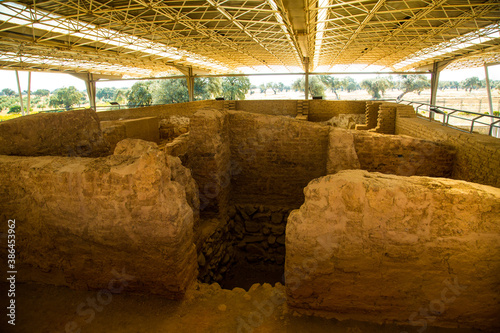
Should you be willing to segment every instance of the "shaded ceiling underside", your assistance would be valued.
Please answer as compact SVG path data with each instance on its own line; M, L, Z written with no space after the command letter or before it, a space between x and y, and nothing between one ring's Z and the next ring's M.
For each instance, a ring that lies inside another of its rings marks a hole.
M347 70L354 71L375 69L405 71L423 67L437 61L452 61L449 66L457 68L500 62L500 0L409 0L405 1L363 0L352 1L328 0L251 0L241 1L201 0L169 1L141 0L34 0L30 1L0 2L0 69L51 70L74 72L87 72L134 77L149 77L176 74L190 67L197 74L220 74L240 71L247 72L304 72L308 65L310 71L322 72Z

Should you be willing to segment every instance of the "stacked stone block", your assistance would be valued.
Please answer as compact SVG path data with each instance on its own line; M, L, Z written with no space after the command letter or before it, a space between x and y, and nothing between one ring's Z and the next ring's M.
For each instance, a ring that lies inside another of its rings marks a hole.
M230 217L234 222L234 232L236 239L238 252L237 256L250 263L263 262L280 265L284 264L285 256L285 236L286 222L289 214L292 208L286 208L275 206L268 206L248 204L237 204L232 211Z
M199 272L198 279L203 282L208 283L216 282L220 284L223 280L225 275L233 264L235 259L235 247L234 220L230 220L227 224L225 220L217 219L203 221L204 225L199 229L198 249L198 258Z

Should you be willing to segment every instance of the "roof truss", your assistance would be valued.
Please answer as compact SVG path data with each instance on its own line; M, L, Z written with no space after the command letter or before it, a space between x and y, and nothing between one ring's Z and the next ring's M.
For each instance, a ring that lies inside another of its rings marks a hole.
M396 70L411 70L436 61L453 60L450 66L458 67L498 61L499 44L500 0L304 0L300 2L288 0L186 0L180 1L136 0L22 0L0 2L0 68L100 73L136 77L150 77L176 74L188 67L207 73L218 74L238 71L269 72L296 72L305 70L305 64L311 64L311 71L337 71L355 65L365 68L382 68Z

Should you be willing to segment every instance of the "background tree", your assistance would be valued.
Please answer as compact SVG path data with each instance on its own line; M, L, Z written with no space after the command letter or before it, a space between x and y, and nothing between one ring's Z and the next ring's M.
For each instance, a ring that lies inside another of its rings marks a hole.
M21 108L20 105L11 105L9 109L8 114L15 113L16 113L16 114L21 112Z
M36 96L40 96L40 97L44 96L48 96L50 95L50 91L46 89L40 89L36 90L33 94Z
M158 80L151 84L150 90L152 97L152 104L167 104L180 103L189 101L189 97L188 92L187 83L186 79L166 79L162 80Z
M241 100L245 99L245 96L248 92L250 88L250 80L246 77L224 77L222 84L222 89L223 97L227 100Z
M114 101L115 101L120 104L126 104L126 97L128 90L129 89L116 89L116 92L114 97Z
M260 93L264 93L265 94L267 90L266 84L263 84L259 85L259 87Z
M5 96L15 96L16 94L14 90L8 88L4 88L2 91L2 94Z
M385 92L385 91L389 86L389 85L388 81L384 78L377 78L375 79L371 79L363 80L361 83L361 87L366 90L369 94L371 94L373 99L380 99L381 97Z
M462 81L461 80L461 85L465 90L470 92L474 89L478 89L482 87L482 84L481 79L480 81L478 77L470 77L466 79Z
M279 92L283 92L285 90L285 86L283 82L280 82L276 84L276 87Z
M214 77L213 79L212 77L207 79L207 93L209 94L209 98L214 98L222 96L222 78L218 77Z
M336 78L332 76L324 75L320 75L319 78L326 88L331 90L335 95L337 100L339 100L340 99L337 91L341 89L342 85L341 81Z
M152 83L150 80L145 82L136 82L127 93L128 106L147 106L151 105L153 99L149 89Z
M275 95L277 92L277 87L275 83L273 82L268 82L266 85L266 89L271 89Z
M410 75L401 75L402 80L401 83L401 89L403 91L397 98L398 101L402 99L405 94L411 92L415 91L419 94L425 89L430 87L430 83L428 79L423 75L418 75L412 74Z
M350 93L351 92L355 91L358 89L358 85L355 80L351 77L345 77L341 82L343 89Z
M96 92L96 97L101 100L104 101L108 101L106 102L112 101L116 94L116 91L117 89L113 87L112 88L108 87L104 87L106 88L98 88Z
M69 86L71 87L65 88L56 89L50 100L49 105L55 107L59 107L63 106L68 110L75 104L79 104L83 96L83 94L77 90L74 86Z
M317 76L310 76L309 81L309 92L311 96L324 96L325 86ZM292 88L296 91L305 91L305 79L303 78L299 78L301 79L298 79L292 83Z

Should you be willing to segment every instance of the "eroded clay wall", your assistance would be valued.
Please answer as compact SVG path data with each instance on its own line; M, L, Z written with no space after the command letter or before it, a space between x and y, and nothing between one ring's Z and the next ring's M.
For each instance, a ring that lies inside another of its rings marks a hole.
M191 169L192 175L198 185L200 193L200 212L202 216L216 216L225 217L226 214L231 186L231 162L229 122L226 112L209 109L199 111L191 117L190 123L189 148L186 164Z
M460 131L443 126L439 123L417 118L398 117L396 123L396 134L402 134L443 143L454 147L456 151L456 158L453 169L452 178L465 180L478 183L500 187L500 140L486 135L465 133Z
M100 121L104 121L124 119L130 119L146 117L157 117L160 119L168 118L173 115L176 115L189 117L201 109L208 108L222 110L223 108L224 101L208 100L200 101L152 106L134 108L119 110L97 112Z
M47 155L56 156L71 156L94 157L108 155L109 147L102 133L96 112L90 109L53 113L41 113L20 117L6 121L0 122L0 155L39 156Z
M22 280L66 285L76 288L108 288L112 279L117 279L124 271L127 275L127 290L166 295L171 298L179 298L196 277L196 253L193 241L193 211L190 204L196 207L196 194L194 189L187 189L181 183L188 184L189 180L183 180L190 173L177 163L167 164L166 157L153 143L137 140L126 140L119 143L114 155L103 158L35 157L0 156L0 215L3 220L16 219L16 244L18 277ZM186 191L190 194L187 200Z
M424 177L405 177L350 170L316 179L305 188L305 204L290 214L286 231L286 257L285 270L288 304L306 313L326 314L342 319L356 319L378 322L393 321L422 328L421 323L438 326L488 328L494 331L500 328L500 305L498 301L500 268L500 189L493 187L449 179Z
M232 177L232 198L235 203L260 203L268 205L287 206L293 206L300 205L303 200L303 189L309 181L325 174L326 170L326 155L329 127L308 122L287 118L233 111L229 112L230 126L230 134L231 162L233 170Z

